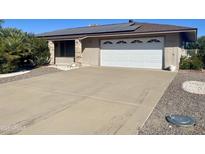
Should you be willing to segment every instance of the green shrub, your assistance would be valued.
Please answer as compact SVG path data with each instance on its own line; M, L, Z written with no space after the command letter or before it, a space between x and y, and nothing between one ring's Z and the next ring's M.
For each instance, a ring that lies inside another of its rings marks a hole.
M191 60L191 64L190 68L196 70L200 70L204 67L203 66L202 58L197 56L198 55L195 55L190 58Z
M25 33L20 30L13 28L1 28L0 31L0 73L7 73L16 71L20 69L30 68L48 64L50 59L50 55L48 47L47 41L37 38L32 34Z
M25 36L25 35L22 31L15 29L9 28L3 29L4 28L0 29L0 73L7 73L15 71L19 69L19 65L18 64L20 60L20 58L24 51L25 41L26 41Z
M191 67L191 62L189 58L184 56L182 56L180 60L180 69L190 69Z
M203 67L202 57L201 57L198 55L193 55L190 57L186 57L182 56L180 60L180 69L190 69L197 70L201 70Z
M8 73L18 70L18 65L16 63L15 56L9 55L1 51L0 52L0 73Z
M34 64L35 66L39 66L47 64L50 62L50 54L48 46L48 42L45 40L44 40L30 36L32 37L29 40L29 42L31 46L31 50L32 56L31 54L30 59Z
M202 36L198 38L197 41L193 42L188 42L185 44L185 48L189 50L187 51L190 52L197 50L197 56L200 57L201 61L202 59L203 65L204 67L205 65L205 36Z

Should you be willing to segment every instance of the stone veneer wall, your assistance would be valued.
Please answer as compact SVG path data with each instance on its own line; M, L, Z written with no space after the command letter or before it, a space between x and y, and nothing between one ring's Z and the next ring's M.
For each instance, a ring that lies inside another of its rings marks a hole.
M50 53L50 64L54 64L55 62L55 47L53 42L52 41L48 41L48 45Z
M82 45L81 41L77 39L76 41L75 39L75 62L79 64L81 64L82 60ZM48 41L48 45L51 56L50 54L50 64L55 64L55 46L53 42L52 41ZM59 57L58 56L59 60L63 59L60 57ZM70 62L71 64L71 61L68 61L68 63ZM60 60L59 63L62 63Z
M82 42L78 39L76 39L75 42L75 63L77 63L81 65L82 61Z

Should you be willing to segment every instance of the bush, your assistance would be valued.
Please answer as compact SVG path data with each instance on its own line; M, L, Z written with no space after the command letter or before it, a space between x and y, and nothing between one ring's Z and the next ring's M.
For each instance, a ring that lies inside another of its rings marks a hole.
M195 55L190 58L191 60L191 64L190 68L196 70L201 70L203 67L203 63L201 58Z
M25 35L22 31L15 29L9 28L5 28L7 29L0 29L0 64L1 62L0 68L0 72L3 73L7 73L15 71L19 69L19 65L18 64L20 60L20 58L24 51L24 47L26 42Z
M1 28L0 31L0 73L8 73L27 68L31 68L43 65L50 63L49 62L50 55L47 43L47 41L37 38L32 34L25 33L20 30L12 28Z
M182 56L180 62L180 69L186 69L201 70L203 68L203 64L202 59L200 56L196 55L192 55L191 57L186 57Z
M31 37L29 40L29 42L32 47L31 46L31 50L32 56L31 54L30 59L34 64L35 66L39 66L44 65L49 63L50 59L50 54L48 46L48 42L46 40L38 39L40 38Z
M18 65L16 63L15 57L13 56L11 56L5 53L0 51L0 73L8 73L18 70Z
M180 60L180 69L190 69L190 65L191 63L189 58L188 57L182 56Z
M197 51L197 56L200 57L201 61L202 60L204 67L205 65L205 36L200 36L202 37L198 38L196 42L189 42L185 44L185 48L191 51L192 50L197 50L198 52Z

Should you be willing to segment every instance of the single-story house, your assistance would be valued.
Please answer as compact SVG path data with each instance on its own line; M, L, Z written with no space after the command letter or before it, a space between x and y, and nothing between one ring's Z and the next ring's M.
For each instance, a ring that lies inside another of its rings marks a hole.
M43 33L37 36L48 40L51 57L51 64L70 64L75 63L80 65L103 66L120 67L143 68L166 69L172 65L178 68L179 66L180 58L185 49L183 47L186 42L196 41L197 37L197 29L195 28L161 24L139 23L131 20L127 23L103 25L90 25L86 27L72 28Z

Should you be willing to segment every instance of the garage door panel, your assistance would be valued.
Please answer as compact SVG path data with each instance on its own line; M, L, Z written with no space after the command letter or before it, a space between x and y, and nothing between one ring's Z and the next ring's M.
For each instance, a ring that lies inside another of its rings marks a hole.
M124 67L145 68L154 68L161 69L162 67L162 62L163 42L163 38L156 38L161 41L160 42L154 43L147 43L147 41L153 38L147 38L143 39L142 37L141 41L145 43L135 44L128 43L133 41L135 39L125 39L122 41L127 42L126 44L115 44L120 40L111 40L112 44L107 45L103 43L107 40L101 42L101 66L109 66Z

